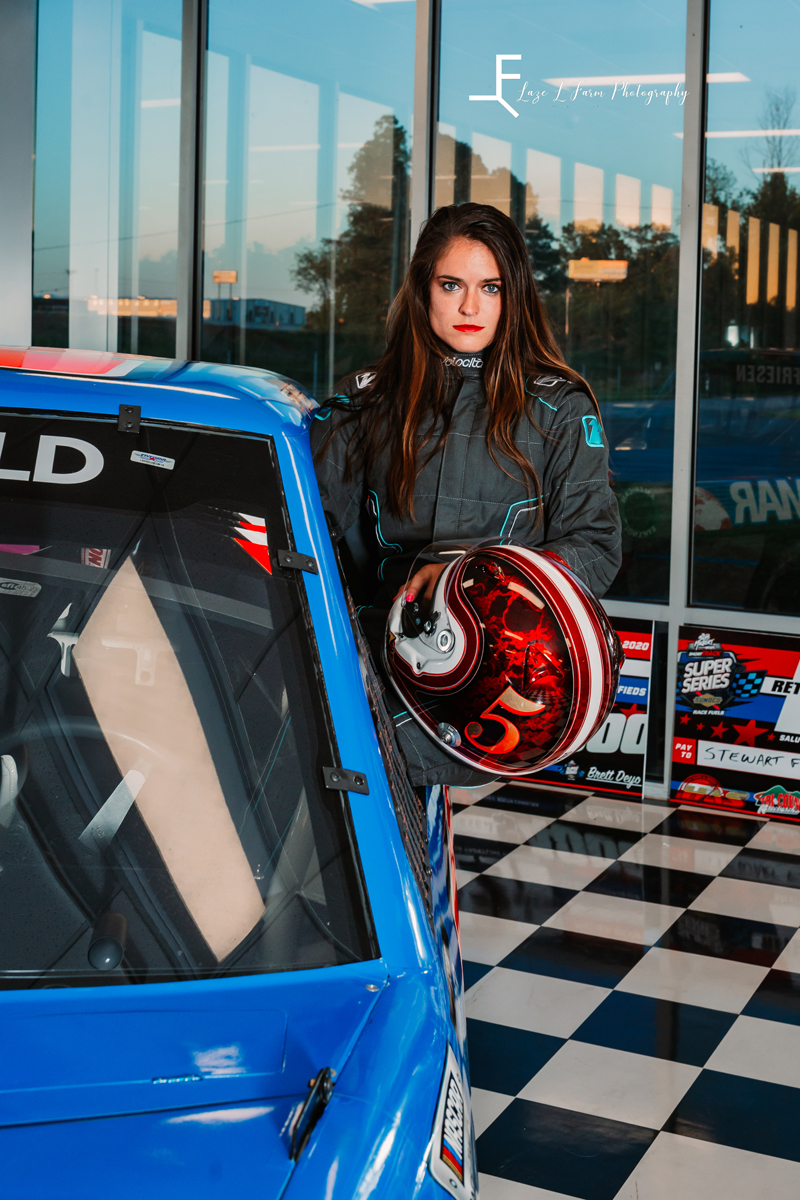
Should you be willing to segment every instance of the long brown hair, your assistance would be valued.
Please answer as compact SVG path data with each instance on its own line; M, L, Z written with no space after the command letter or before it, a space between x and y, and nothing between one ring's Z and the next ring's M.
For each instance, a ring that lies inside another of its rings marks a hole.
M540 487L536 472L515 442L515 431L530 402L525 380L543 372L558 373L595 398L583 378L566 365L538 294L524 239L514 222L494 207L475 203L444 206L435 211L423 228L403 284L392 305L387 320L387 346L355 408L339 397L333 397L326 405L347 411L343 422L359 425L348 450L347 474L362 470L369 481L371 470L385 454L388 507L396 516L414 516L413 494L418 474L447 438L462 372L451 362L452 351L433 334L429 318L430 289L437 263L455 237L483 243L496 258L502 281L502 311L483 380L488 409L487 449L498 466L497 451L518 466L528 490L538 494ZM336 431L334 427L322 446L321 454ZM423 458L437 428L440 434Z

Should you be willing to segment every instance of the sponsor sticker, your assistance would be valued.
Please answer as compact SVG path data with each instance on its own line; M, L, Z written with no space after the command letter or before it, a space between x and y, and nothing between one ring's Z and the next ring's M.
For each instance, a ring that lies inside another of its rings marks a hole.
M687 777L681 784L676 799L685 803L696 803L700 801L711 802L717 802L719 806L743 808L750 795L749 791L743 791L723 786L718 779L713 776L705 774L694 774Z
M687 777L681 784L679 798L690 800L699 796L706 796L719 788L719 783L717 779L707 774L694 774Z
M759 815L785 815L800 816L800 791L794 790L788 791L783 784L776 784L766 791L754 793L753 798L758 807Z
M731 649L723 649L710 633L704 631L679 654L679 664L677 694L678 702L693 708L722 710L747 703L760 693L766 675L766 671L748 670Z
M448 1082L440 1149L441 1159L461 1183L464 1179L464 1101L460 1083L452 1071Z
M131 461L165 469L172 470L175 465L175 460L172 458L154 454L143 451L134 450L131 454Z
M670 799L676 802L727 809L790 822L800 822L800 638L784 634L737 631L710 627L683 626L679 631ZM696 773L709 772L707 778Z
M3 578L0 578L0 593L10 595L16 595L31 598L38 596L41 591L41 585L37 583L33 582Z
M102 548L83 548L81 551L81 560L82 564L99 568L108 568L110 564L111 554L111 550Z
M552 765L541 773L543 779L560 787L590 791L598 795L628 799L641 798L644 784L653 629L653 622L630 618L612 618L611 623L621 642L625 656L613 707L603 722L584 746L574 751L568 761Z
M445 1065L443 1070L429 1147L428 1168L433 1177L453 1200L474 1200L477 1182L472 1150L472 1119L466 1082L452 1047L448 1045Z

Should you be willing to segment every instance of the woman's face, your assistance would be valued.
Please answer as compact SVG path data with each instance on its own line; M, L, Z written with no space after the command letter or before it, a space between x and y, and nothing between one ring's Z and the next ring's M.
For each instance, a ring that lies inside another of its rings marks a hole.
M461 237L453 239L436 265L431 285L429 315L433 332L452 349L462 353L480 352L493 342L502 309L502 283L496 258L483 243Z

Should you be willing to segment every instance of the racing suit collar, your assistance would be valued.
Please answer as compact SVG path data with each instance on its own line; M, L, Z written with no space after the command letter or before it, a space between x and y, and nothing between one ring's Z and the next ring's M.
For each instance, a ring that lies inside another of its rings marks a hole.
M459 367L463 375L474 377L480 376L486 363L489 353L488 349L477 353L468 354L450 350L445 362Z

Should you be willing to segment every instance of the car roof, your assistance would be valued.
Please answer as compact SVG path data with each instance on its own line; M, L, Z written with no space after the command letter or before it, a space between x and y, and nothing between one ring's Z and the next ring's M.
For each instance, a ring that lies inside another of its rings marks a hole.
M196 409L198 421L229 429L264 430L303 424L319 405L301 385L281 374L255 367L199 362L99 351L44 347L0 347L0 379L5 371L40 379L43 385L33 389L37 402L47 408L87 411L88 394L92 394L100 410L107 410L111 398L104 386L98 396L96 384L116 384L129 394L113 397L121 403L140 404L144 417L165 417L164 406L172 401L175 406L174 419L186 419L184 413ZM130 388L143 389L136 395L130 395ZM245 401L232 409L231 401ZM186 393L197 393L195 403ZM150 411L158 396L157 411ZM61 380L66 386L56 386Z

